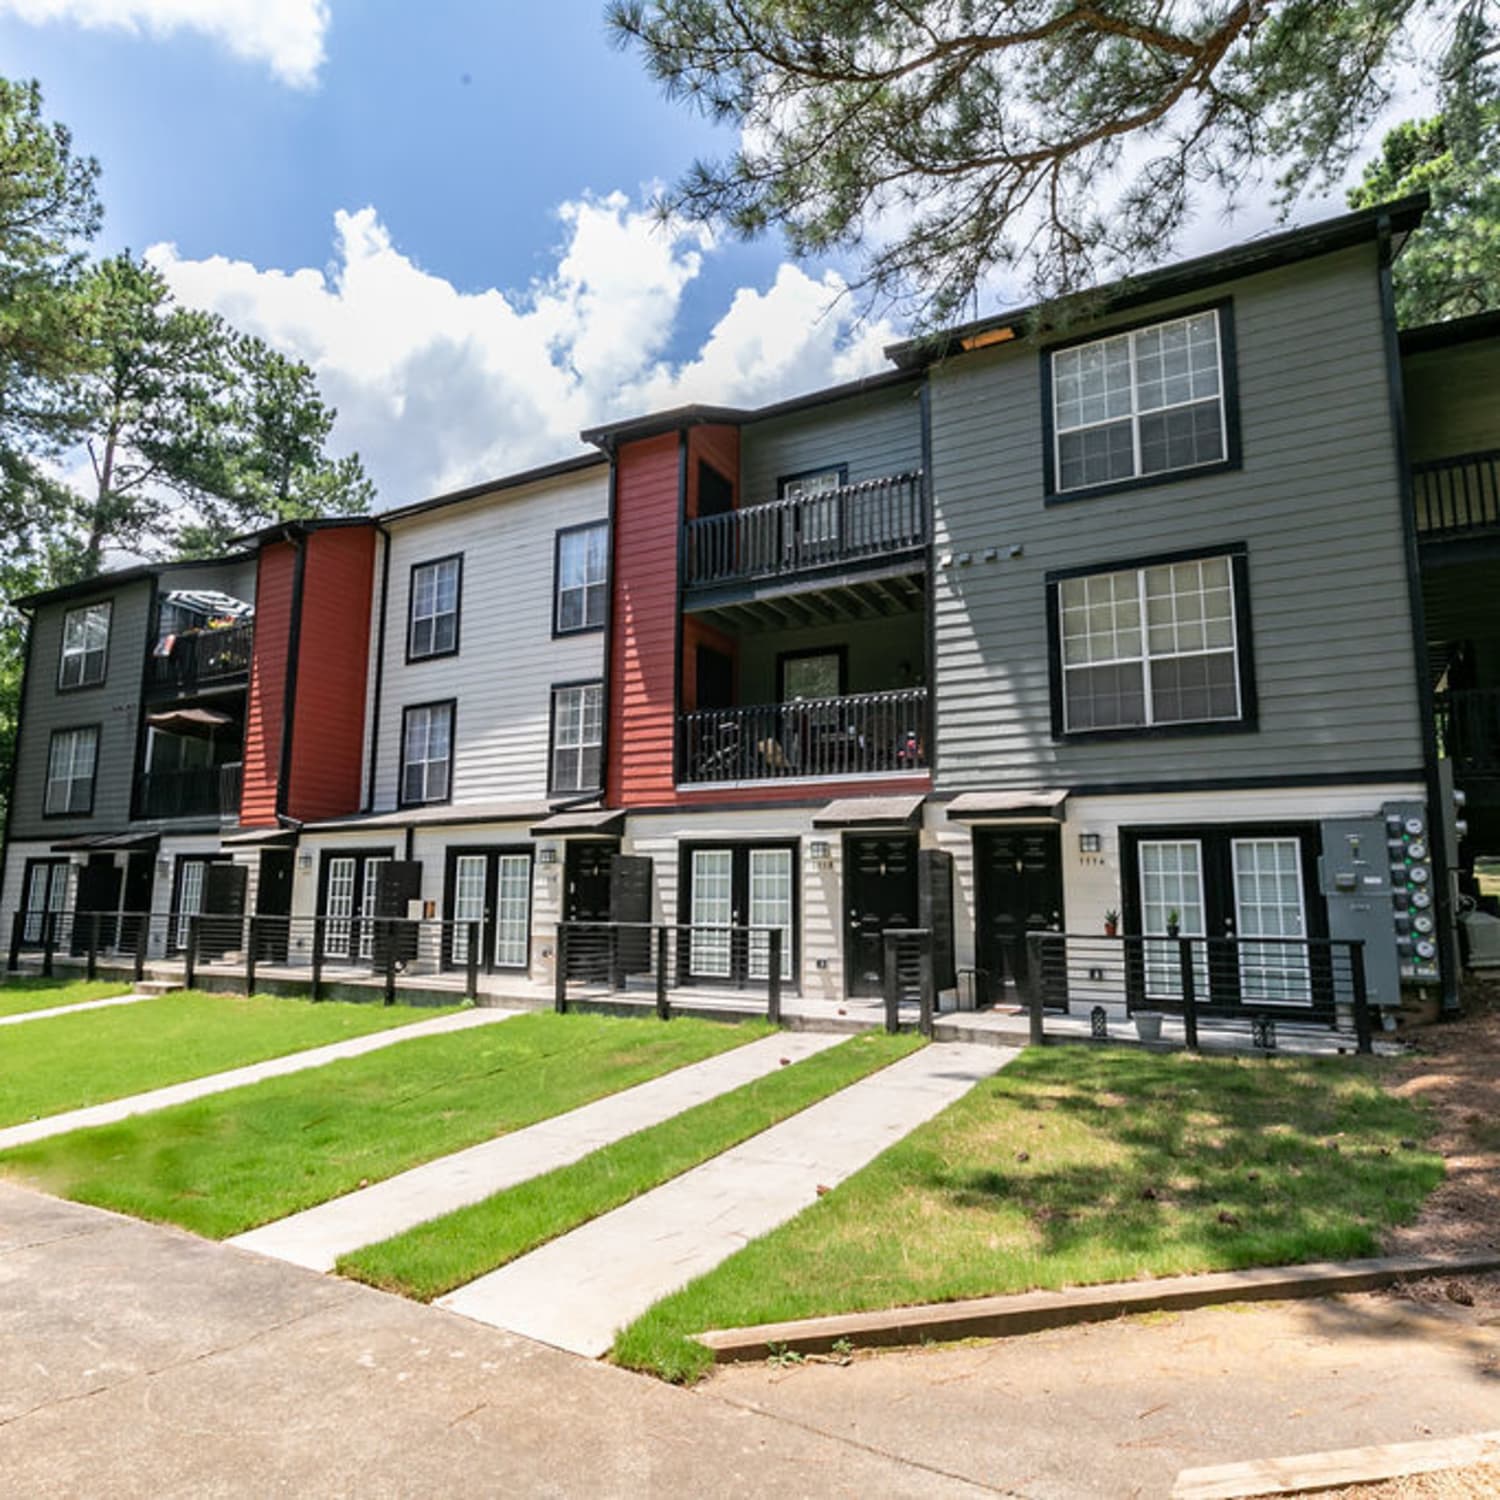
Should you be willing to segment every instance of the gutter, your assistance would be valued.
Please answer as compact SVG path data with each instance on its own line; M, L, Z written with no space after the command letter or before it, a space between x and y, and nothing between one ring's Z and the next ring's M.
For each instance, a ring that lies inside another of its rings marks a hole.
M369 750L365 794L362 800L361 811L367 813L372 812L377 772L387 628L387 605L392 541L388 526L376 520L375 527L381 539L380 605L378 618L376 658L371 707Z
M18 704L17 720L12 745L11 765L8 771L5 811L3 827L0 831L0 893L4 888L4 881L8 862L15 794L33 653L35 618L24 609L17 610L26 620L22 676ZM25 907L26 893L22 890L18 909Z

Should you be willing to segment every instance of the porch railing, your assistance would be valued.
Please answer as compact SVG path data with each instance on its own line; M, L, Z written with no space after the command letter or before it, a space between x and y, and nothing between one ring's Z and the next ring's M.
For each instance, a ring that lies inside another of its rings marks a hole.
M928 540L928 522L922 472L916 470L810 495L800 495L688 521L685 528L685 583L689 588L795 574L840 563L866 560L920 548Z
M1456 775L1472 777L1500 777L1500 689L1457 689L1436 694L1434 700L1440 753L1453 761Z
M1500 528L1500 448L1413 464L1413 491L1417 531L1421 540L1443 540Z
M789 703L700 710L681 715L681 779L686 782L713 783L775 780L792 778L885 775L928 769L926 688L913 688Z
M218 686L248 677L252 658L254 631L253 621L222 628L198 630L175 635L169 654L151 656L149 681L156 691L168 690L180 694L190 694L202 686Z
M137 816L148 819L168 819L191 816L233 817L238 814L242 789L243 763L234 762L221 765L142 773L138 779Z

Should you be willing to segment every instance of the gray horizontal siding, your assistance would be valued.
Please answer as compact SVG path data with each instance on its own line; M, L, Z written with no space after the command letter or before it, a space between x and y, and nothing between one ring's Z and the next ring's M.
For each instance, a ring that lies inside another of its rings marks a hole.
M1421 746L1398 476L1373 246L1232 284L1243 469L1055 505L1043 505L1043 430L1038 346L1024 343L953 360L932 372L934 516L938 556L966 552L975 560L935 572L937 785L945 790L1010 785L1164 782L1417 767ZM1247 544L1259 727L1242 732L1053 743L1051 730L1045 579L1048 571L1231 543ZM1160 304L1162 314L1208 300L1202 295ZM980 561L987 547L998 548L998 561Z
M755 505L776 499L779 477L844 464L851 484L921 467L921 433L916 384L856 397L742 428L740 506Z

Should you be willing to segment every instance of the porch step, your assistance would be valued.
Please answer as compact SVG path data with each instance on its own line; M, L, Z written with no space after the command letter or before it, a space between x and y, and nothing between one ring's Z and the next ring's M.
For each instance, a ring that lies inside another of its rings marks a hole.
M183 990L185 986L181 981L171 980L145 980L136 985L136 992L151 995L162 995Z

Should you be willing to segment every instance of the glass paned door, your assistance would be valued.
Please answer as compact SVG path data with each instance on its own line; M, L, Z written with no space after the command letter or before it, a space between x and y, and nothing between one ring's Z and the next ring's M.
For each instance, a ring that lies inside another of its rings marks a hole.
M44 912L62 913L66 907L69 865L67 861L34 863L29 876L26 897L25 938L28 943L39 942L43 935Z
M185 949L188 943L192 917L201 914L206 862L196 859L183 863L179 893L176 945L179 949Z
M692 874L690 964L692 974L697 977L728 978L732 971L732 934L727 930L733 923L733 851L728 849L693 850L691 868ZM723 927L724 931L703 931L704 927Z
M351 950L351 935L357 861L351 857L340 856L329 860L325 905L326 925L324 951L330 957L349 958Z
M501 854L497 861L496 923L494 959L496 966L504 968L526 968L529 960L531 878L531 858L525 854Z
M1306 1004L1311 1002L1311 978L1306 947L1252 940L1259 938L1305 939L1306 933L1300 841L1294 838L1235 838L1232 847L1236 925L1239 938L1239 983L1243 1000Z
M374 951L375 924L372 919L377 911L377 896L380 869L389 861L389 857L377 856L366 859L364 867L360 909L359 956L362 960L373 961Z
M749 909L748 922L751 928L778 928L782 931L780 969L782 979L790 979L792 974L793 863L791 851L786 849L752 849L749 853ZM769 975L769 939L766 933L752 931L749 942L748 972L751 978L764 979Z
M455 923L452 940L452 952L454 964L466 964L469 957L469 923L484 921L488 858L484 855L462 855L455 860L453 919Z
M1139 848L1142 933L1148 938L1165 937L1175 912L1180 937L1202 938L1207 935L1204 884L1203 845L1198 839L1141 841ZM1176 941L1147 942L1143 944L1146 997L1180 999L1182 992L1181 954ZM1207 956L1200 953L1194 957L1195 986L1201 999L1207 993Z

